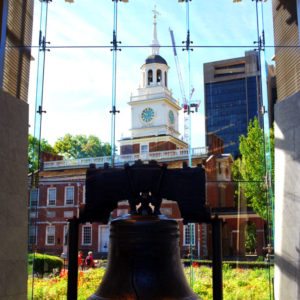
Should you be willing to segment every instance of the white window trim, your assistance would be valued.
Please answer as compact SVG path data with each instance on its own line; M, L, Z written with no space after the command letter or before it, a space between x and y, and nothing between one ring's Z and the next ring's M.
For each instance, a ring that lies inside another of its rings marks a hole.
M98 228L98 251L101 252L101 249L103 241L101 238L102 238L101 233L102 230L100 229L105 228L109 231L110 226L111 225L99 225ZM108 240L108 249L109 247L109 239ZM108 231L108 237L109 237L109 233Z
M54 210L47 210L46 214L46 218L55 218L56 216L56 211Z
M91 246L92 244L92 225L83 225L82 227L82 231L81 244L84 246ZM91 230L91 238L90 243L84 243L84 228L90 228Z
M47 188L47 205L50 206L56 206L57 194L57 188L55 187L51 187ZM49 201L49 196L51 188L53 190L55 190L55 202L54 204L50 204Z
M86 187L87 186L83 185L82 192L82 204L85 204L86 202Z
M64 218L73 218L75 214L76 213L72 210L65 210L64 212L63 210Z
M195 233L195 225L194 223L190 223L188 224L183 226L183 246L195 246L195 242L196 238ZM187 241L186 236L186 227L189 226L190 226L190 232L193 232L193 240L191 245L190 242L191 241Z
M68 232L69 230L68 225L64 225L63 228L63 245L66 246L68 245ZM67 243L64 242L67 241ZM67 234L67 238L66 236Z
M34 188L30 190L30 207L35 207L39 205L39 188ZM36 201L38 203L33 205L32 202L32 194L31 194L33 190L37 190L37 197Z
M29 214L30 219L37 219L39 214L38 215L38 211L36 210L32 211L30 211Z
M37 239L38 231L38 227L35 225L30 225L29 229L29 233L28 238L29 236L29 241L28 241L30 245L37 245ZM31 237L35 237L35 242L33 243L32 244L30 239ZM35 230L34 231L34 235L31 235L31 229Z
M45 244L50 246L54 246L55 245L56 229L54 225L48 225L50 226L46 226L46 237ZM54 229L54 240L53 238L54 242L52 243L48 243L48 235L49 237L48 232L48 228L50 228L53 227Z
M64 197L65 201L64 202L66 206L73 206L75 202L75 190L74 186L65 186ZM73 192L73 202L71 203L67 203L67 190L70 188L72 188Z
M148 154L149 152L149 143L141 143L140 146L140 154ZM146 146L147 147L147 151L142 151L142 148Z

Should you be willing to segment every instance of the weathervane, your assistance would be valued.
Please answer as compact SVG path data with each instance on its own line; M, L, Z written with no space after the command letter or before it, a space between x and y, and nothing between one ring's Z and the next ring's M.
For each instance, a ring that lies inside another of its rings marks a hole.
M157 12L156 5L154 5L154 9L152 11L154 15L154 23L156 23L156 21L157 15L161 15L160 14L158 10Z
M159 49L160 47L157 36L157 26L156 28L157 23L156 20L158 15L160 15L156 8L156 5L154 5L154 9L152 10L153 14L153 33L152 48L152 54L154 55L158 55L159 53Z

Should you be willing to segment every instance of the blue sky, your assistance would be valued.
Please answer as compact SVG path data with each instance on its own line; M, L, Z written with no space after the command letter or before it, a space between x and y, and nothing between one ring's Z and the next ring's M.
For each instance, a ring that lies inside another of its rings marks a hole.
M43 115L42 136L52 144L66 133L77 134L95 135L105 142L110 142L110 136L112 85L112 52L106 48L56 48L46 53L45 78L43 108L47 113ZM47 37L52 46L109 46L112 39L113 11L114 2L110 0L74 0L73 4L60 0L49 2ZM257 38L255 7L255 2L248 0L235 4L230 0L219 0L215 1L193 0L190 4L190 23L191 39L195 45L202 46L242 45L251 46ZM164 46L171 46L169 27L174 31L176 44L180 45L186 38L186 4L173 0L130 0L126 3L118 2L118 38L124 46L149 46L152 41L153 17L152 11L155 5L160 14L157 22L159 43ZM139 86L140 68L151 51L150 47L123 48L118 54L117 77L117 109L121 111L116 120L116 139L130 135L130 109L128 104L130 97ZM192 116L192 147L204 146L203 79L203 63L235 57L243 56L245 51L252 48L209 48L195 48L191 55L191 84L195 89L194 100L201 100L200 111ZM172 48L162 46L159 53L167 60L169 67L169 87L173 92L173 96L180 101L181 97ZM31 68L30 91L29 97L31 130L33 128L33 121L35 97L36 67L38 53L35 48L31 53L35 58ZM266 45L273 45L271 9L271 1L266 1L264 7ZM187 95L189 90L186 51L177 50ZM38 45L40 1L35 1L35 11L33 45ZM273 55L273 49L266 49L266 56L269 64ZM181 130L183 135L183 116L181 116Z

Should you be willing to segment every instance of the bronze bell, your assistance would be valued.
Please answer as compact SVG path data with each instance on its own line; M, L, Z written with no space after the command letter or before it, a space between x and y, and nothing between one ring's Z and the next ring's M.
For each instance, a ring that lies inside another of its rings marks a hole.
M111 222L108 266L103 279L98 289L89 299L92 300L108 300L115 299L129 300L138 299L142 300L185 299L200 299L193 292L187 283L180 258L179 241L179 231L177 222L162 215L126 215Z

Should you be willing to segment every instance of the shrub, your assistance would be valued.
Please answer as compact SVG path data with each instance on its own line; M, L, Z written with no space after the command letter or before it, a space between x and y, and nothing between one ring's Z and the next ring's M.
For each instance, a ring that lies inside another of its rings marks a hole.
M237 268L235 267L246 269L261 268L265 268L267 269L274 266L274 263L270 262L272 263L265 262L263 257L261 255L261 259L257 259L257 261L237 261L239 260L233 261L224 261L222 262L223 266L223 270L229 268L227 267L233 268ZM200 266L207 266L212 267L212 261L210 260L204 260L194 259L193 261L192 259L192 264L194 267L196 263ZM182 261L185 267L189 267L191 263L191 259L183 259Z
M28 262L30 266L31 264L33 268L33 272L39 275L43 275L45 273L49 273L53 272L53 269L58 269L59 272L62 269L63 265L63 260L59 257L45 254L35 253L33 254L29 254L28 258Z

